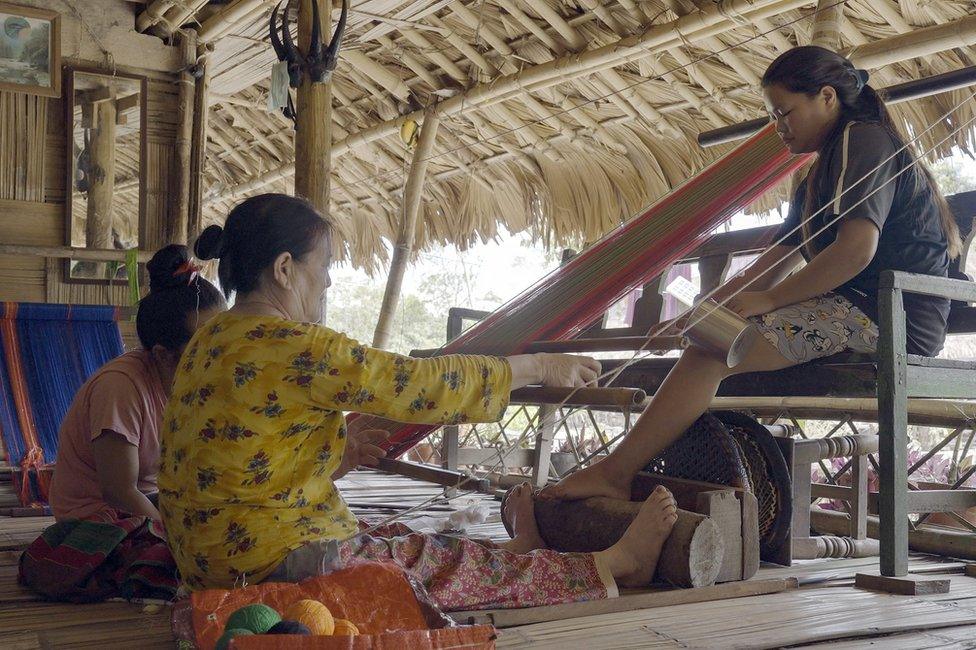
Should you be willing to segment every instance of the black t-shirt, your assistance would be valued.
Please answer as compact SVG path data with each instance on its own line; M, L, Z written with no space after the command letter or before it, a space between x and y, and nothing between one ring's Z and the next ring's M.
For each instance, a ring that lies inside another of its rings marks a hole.
M876 253L867 267L837 290L877 323L879 275L884 269L947 277L949 262L946 237L942 229L938 207L907 150L903 150L888 130L877 123L850 122L837 130L821 154L822 174L812 193L816 209L828 206L811 220L808 231L811 235L830 223L814 240L815 250L821 250L836 239L839 219L867 218L877 226L880 234ZM945 339L950 300L905 293L907 353L934 356L940 351ZM806 181L799 184L787 217L776 238L786 245L797 246L803 241L802 223ZM802 246L803 255L808 258L809 252Z

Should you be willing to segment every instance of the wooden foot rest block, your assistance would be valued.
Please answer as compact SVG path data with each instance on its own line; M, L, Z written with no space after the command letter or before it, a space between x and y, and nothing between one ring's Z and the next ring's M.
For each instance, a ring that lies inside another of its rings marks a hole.
M641 473L632 486L633 501L625 501L600 497L577 501L537 500L535 504L536 521L542 538L551 549L567 552L594 552L606 549L618 541L638 513L643 502L656 485L664 485L673 493L679 506L678 520L663 548L655 577L676 586L695 587L747 579L755 575L759 565L758 506L753 494L723 486Z
M717 585L695 589L670 589L644 590L624 593L612 599L527 608L452 612L448 615L460 624L491 624L498 628L506 628L537 623L669 606L697 603L777 593L797 588L798 582L796 578L755 580Z
M549 548L564 552L592 552L604 550L619 540L638 513L642 503L601 497L594 497L580 501L537 500L535 504L536 521L541 535ZM713 585L722 567L724 541L716 523L701 514L679 510L678 519L664 545L657 564L656 577L673 585L683 587L698 587Z

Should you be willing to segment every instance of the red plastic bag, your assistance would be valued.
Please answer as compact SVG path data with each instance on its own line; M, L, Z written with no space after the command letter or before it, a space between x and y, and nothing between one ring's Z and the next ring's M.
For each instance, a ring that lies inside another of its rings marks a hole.
M494 647L494 631L491 626L457 627L429 601L423 588L414 584L400 568L389 564L370 562L298 583L266 583L230 590L217 589L194 592L189 600L178 604L174 611L173 626L178 638L191 641L200 649L210 650L223 633L227 619L236 610L248 604L263 603L281 612L297 600L312 599L324 603L335 617L350 620L362 634L356 637L302 637L291 635L255 635L247 644L233 647L264 648L300 647L338 649L375 649L417 647Z

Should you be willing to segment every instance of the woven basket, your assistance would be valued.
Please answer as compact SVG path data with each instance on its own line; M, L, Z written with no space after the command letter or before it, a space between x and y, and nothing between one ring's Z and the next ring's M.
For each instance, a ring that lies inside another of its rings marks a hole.
M769 431L755 420L744 414L731 411L708 412L697 420L681 438L647 465L646 471L672 477L744 488L756 495L759 506L760 557L770 560L788 538L792 513L792 492L788 469L781 451Z

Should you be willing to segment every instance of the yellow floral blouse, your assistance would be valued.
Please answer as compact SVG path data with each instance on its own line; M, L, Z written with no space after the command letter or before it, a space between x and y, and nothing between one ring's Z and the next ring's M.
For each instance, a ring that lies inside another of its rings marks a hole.
M419 360L370 348L324 326L225 312L197 331L182 357L163 423L159 480L161 512L174 557L185 582L193 588L230 587L244 579L251 583L262 580L294 549L311 540L344 537L356 531L356 521L330 479L345 449L344 411L368 413L410 423L450 423L498 420L507 406L512 374L507 361L493 357L453 355Z

